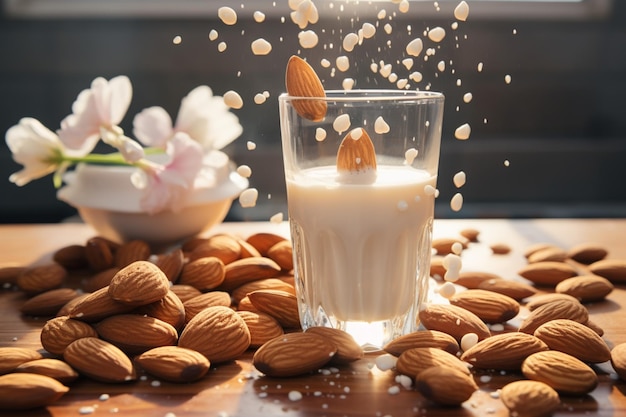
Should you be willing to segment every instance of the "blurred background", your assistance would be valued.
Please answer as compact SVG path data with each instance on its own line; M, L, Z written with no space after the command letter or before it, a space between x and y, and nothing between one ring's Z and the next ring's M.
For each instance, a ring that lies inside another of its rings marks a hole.
M391 62L401 79L410 72L397 61L408 41L419 36L436 53L427 60L416 58L414 69L423 73L423 81L410 87L444 91L446 103L436 214L437 218L460 217L622 217L626 216L626 26L626 2L607 0L551 1L469 1L470 17L453 31L453 10L459 1L411 1L409 13L399 13L398 4L390 1L367 2L315 0L321 15L319 23L310 27L321 37L317 48L303 50L298 43L299 28L290 20L287 0L217 0L3 0L0 18L0 130L3 134L23 117L32 116L54 131L69 112L78 93L89 86L93 78L128 75L133 85L134 99L121 127L132 134L132 117L147 106L163 106L174 119L182 98L197 85L209 85L217 96L234 89L244 98L244 107L236 111L245 133L225 150L237 164L248 164L252 169L251 185L259 190L257 206L243 210L235 201L227 220L264 220L286 209L280 142L277 97L284 89L284 69L290 54L299 53L313 64L327 87L340 88L343 78L355 78L357 87L396 88L393 83L370 70L370 63ZM57 222L76 216L73 208L57 200L51 177L46 177L19 188L7 180L10 174L20 169L3 140L0 144L0 223ZM350 53L352 67L344 73L319 65L324 56L334 65L334 58L342 54L338 36L361 27L365 21L378 25L376 37ZM217 17L217 9L225 4L238 10L238 24L226 27ZM268 56L254 56L249 44L261 36L274 45ZM427 41L422 32L437 25L446 29L447 36L439 45ZM466 122L473 128L470 139L462 142L454 138L455 129ZM450 211L449 199L461 190L465 201L461 212ZM467 173L467 184L460 190L456 190L451 179L458 170ZM265 91L271 95L265 104L253 104L254 94ZM253 12L258 10L266 13L264 22L254 21ZM217 30L218 40L209 40L210 30ZM472 102L464 103L463 94L471 92ZM256 150L247 150L247 141L255 142ZM227 45L226 51L218 52L219 41ZM441 60L447 65L442 72L436 66Z

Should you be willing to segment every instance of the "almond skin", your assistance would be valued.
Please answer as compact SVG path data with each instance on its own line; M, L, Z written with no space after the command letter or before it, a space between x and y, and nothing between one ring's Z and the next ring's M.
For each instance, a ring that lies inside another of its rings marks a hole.
M519 328L519 331L524 333L533 334L539 326L552 320L559 319L568 319L576 321L580 323L586 323L589 317L587 309L577 301L571 301L563 300L549 303L541 306L535 309L524 319Z
M383 349L386 352L395 356L399 356L403 352L411 348L422 347L439 348L455 355L459 350L459 345L456 339L449 334L435 330L420 330L399 337L388 343Z
M451 304L464 308L474 313L482 320L487 323L503 323L515 317L519 312L520 307L518 302L512 298L495 292L478 289L472 289L457 293L449 299Z
M15 369L15 372L28 373L43 375L53 378L62 383L67 384L72 382L78 378L78 373L65 362L59 359L47 358L30 361L22 364Z
M220 306L229 307L231 304L231 298L229 293L222 291L210 291L212 292L203 293L184 302L183 305L185 313L185 319L187 323L200 312L206 308L214 306Z
M67 270L59 264L55 263L48 264L27 268L21 273L17 279L17 286L23 291L30 294L37 294L60 287L67 277Z
M433 366L444 366L454 368L467 375L471 374L467 365L457 357L439 348L433 348L421 347L406 350L399 356L395 366L398 373L414 378L423 371Z
M261 279L277 277L281 272L281 267L274 261L266 257L252 257L250 258L243 258L236 261L232 262L225 266L225 275L223 283L218 289L226 291L230 291L246 283Z
M277 243L288 239L284 237L276 234L265 232L260 232L249 236L245 241L248 244L258 251L261 256L266 256L270 248Z
M197 381L206 375L210 367L210 362L205 356L198 352L193 350L176 346L165 346L161 347L156 347L145 352L136 357L135 361L138 365L149 373L159 378L167 381L180 383Z
M145 241L139 240L131 240L120 245L115 252L114 257L114 265L120 268L122 268L136 261L144 261L148 259L151 253L150 246Z
M287 240L284 240L277 243L268 249L267 256L274 261L280 266L282 270L287 271L291 271L293 268L293 254L291 242Z
M568 294L584 303L589 302L600 301L606 298L613 290L614 286L608 279L595 275L588 274L570 278L560 282L555 288L556 293Z
M249 282L233 290L231 294L234 303L238 304L242 298L246 297L250 293L257 290L266 289L279 290L295 294L295 290L294 286L279 278L268 278Z
M186 314L184 304L174 292L170 290L164 298L153 303L138 307L137 309L133 310L133 313L150 316L168 323L176 329L181 329L185 323Z
M6 375L0 376L0 410L23 410L46 406L52 404L70 390L57 380L44 375L29 373L15 373Z
M480 341L462 354L461 360L468 362L475 368L484 369L509 370L519 370L524 360L530 355L537 352L548 350L548 346L542 341L534 336L528 334L516 332L495 335Z
M533 252L527 259L528 263L533 263L549 261L560 262L564 262L568 257L567 251L557 247L549 247Z
M319 78L313 69L306 61L299 57L294 55L288 61L285 77L286 90L290 96L302 98L313 97L325 97L325 93L324 88ZM304 99L291 101L293 107L301 117L314 121L319 121L323 120L326 114L327 108L326 102L322 100Z
M491 280L486 280L480 283L477 288L480 289L494 292L505 295L519 301L537 294L537 290L530 285L517 281L501 279L489 279Z
M68 315L72 318L87 322L96 322L112 315L126 313L133 309L132 305L122 303L115 300L109 295L109 285L90 294L83 298L83 296L70 310Z
M543 262L538 262L527 265L518 271L519 275L531 281L536 285L553 287L563 280L578 275L577 270L572 266L563 262L545 261Z
M560 407L560 399L558 394L551 386L539 381L521 380L509 383L502 388L500 394L500 398L511 414L521 417L545 417L550 415Z
M419 312L419 318L424 327L430 330L437 330L448 334L454 337L459 343L463 336L468 333L475 333L480 340L490 336L490 331L484 322L473 313L463 308L451 305L437 304L430 304Z
M135 354L140 353L155 347L162 346L175 345L178 339L178 335L176 329L168 323L152 317L135 314L120 314L105 319L95 326L97 332L101 338L115 345L128 354Z
M522 372L526 378L543 382L550 386L558 392L562 394L571 395L583 395L589 393L597 386L598 378L593 369L583 362L568 354L562 352L551 350L531 354L522 364Z
M342 330L334 328L317 326L307 328L305 333L312 333L320 335L330 341L337 349L336 353L331 360L331 363L336 364L345 364L356 361L364 356L364 352L360 345L359 346L351 335Z
M292 294L293 293L277 290L257 290L247 295L254 306L258 310L266 313L273 317L285 328L300 328L300 322L296 295Z
M20 307L20 311L24 314L32 316L55 316L60 309L67 303L79 295L79 294L76 290L69 288L57 288L39 294L25 301Z
M158 255L154 262L156 266L164 272L170 282L176 283L181 272L185 261L183 252L179 247L171 252Z
M416 389L426 398L438 404L446 406L458 406L469 399L478 388L473 378L465 373L457 369L444 366L434 366L419 373L416 378L415 383Z
M621 284L626 283L626 260L620 259L604 259L590 264L588 270L592 273L603 277L614 283Z
M244 320L250 332L251 337L250 348L258 348L268 341L284 334L283 329L276 319L265 313L260 312L244 311L236 311Z
M203 294L198 289L189 285L179 284L175 284L170 287L171 291L178 296L178 297L183 303L188 300L194 297Z
M57 250L53 255L53 260L68 270L73 270L85 268L88 266L85 250L85 246L75 244L63 247Z
M86 337L77 340L68 345L64 352L64 360L81 374L86 376L96 381L107 383L119 383L128 382L136 379L136 374L132 363L126 354L121 350L112 344L103 340L92 337Z
M579 302L579 300L567 294L557 293L547 293L543 294L537 295L529 299L525 306L530 311L532 311L543 305L548 304L554 302L559 302L563 301L570 302Z
M580 263L588 265L601 260L605 258L608 254L608 250L601 245L592 243L584 243L571 247L568 251L568 257L573 260Z
M139 260L132 263L118 271L112 279L108 289L109 296L114 300L127 305L136 306L145 305L159 300L166 296L169 289L169 282L166 275L155 265L151 262Z
M183 267L179 278L178 283L184 285L190 285L201 291L207 291L218 287L225 280L225 266L223 261L219 258L214 256L202 257L187 263Z
M188 256L190 261L192 261L204 257L216 257L221 260L223 264L227 264L239 259L241 256L241 247L236 238L232 236L224 234L218 234L210 237L193 249Z
M42 355L37 351L32 349L16 347L0 347L0 358L3 358L0 362L0 375L12 372L15 368L24 363L34 360L41 359Z
M80 338L89 337L97 337L97 332L91 325L82 321L76 320L66 316L62 316L48 320L41 330L40 339L42 346L49 352L56 355L62 355L69 344Z
M490 280L502 280L501 276L493 273L480 271L462 271L459 276L455 283L469 289L477 289L482 282Z
M85 255L90 268L95 271L99 271L113 267L114 267L114 255L115 251L119 245L107 239L100 237L93 237L88 240L85 245Z
M548 322L540 326L534 333L535 337L543 341L550 349L560 351L573 356L584 362L591 363L601 363L609 360L611 355L609 348L602 338L595 332L585 325L568 319L556 319Z
M626 381L626 343L622 343L615 346L611 351L611 363L614 369L620 378L624 381Z
M282 335L267 342L256 351L253 357L253 364L255 368L267 376L274 377L289 377L306 374L317 370L328 363L336 353L336 348L330 341L319 335L312 333L295 332Z
M460 237L444 237L438 238L432 240L431 246L435 250L437 255L446 255L454 252L453 251L452 248L455 243L460 243L464 249L467 247L467 239Z

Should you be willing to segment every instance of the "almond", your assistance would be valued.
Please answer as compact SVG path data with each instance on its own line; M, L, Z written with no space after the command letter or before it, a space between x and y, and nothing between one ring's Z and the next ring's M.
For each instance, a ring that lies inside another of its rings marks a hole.
M166 295L169 290L169 282L165 274L155 265L147 261L136 261L121 269L113 278L108 288L108 294L112 299L121 303L133 306L138 306L148 304L160 300Z
M284 333L283 329L276 319L266 313L247 311L236 311L244 320L250 332L251 337L250 348L257 348L273 338L280 336Z
M546 261L544 262L538 262L527 265L517 272L519 275L531 281L537 285L548 286L554 287L562 280L578 275L577 270L572 266L566 263L560 262Z
M53 256L53 260L68 270L72 270L86 268L88 265L85 248L83 245L74 244L63 247L54 252Z
M435 255L431 257L430 268L430 276L441 279L445 276L446 270L444 266L444 257Z
M453 305L464 308L472 312L482 320L487 323L503 323L515 317L519 311L519 303L511 297L491 291L476 289L472 289L460 292L449 298L449 302Z
M511 248L508 244L504 243L495 243L490 245L490 249L491 249L493 254L500 255L505 255L511 252Z
M439 348L419 347L406 350L400 354L396 363L396 369L398 373L414 378L423 371L434 366L444 366L454 368L467 375L471 374L470 373L468 366L456 356Z
M472 228L465 228L459 232L460 235L465 238L470 242L477 242L480 231L476 229Z
M297 332L295 333L288 333L268 341L255 352L252 363L257 370L269 377L290 377L309 373L317 370L328 363L336 353L336 347L328 340L318 334Z
M610 349L601 337L591 329L585 325L568 319L556 319L543 324L535 330L534 335L541 340L551 349L563 352L575 357L584 362L591 363L601 363L610 360Z
M558 246L550 243L544 242L539 242L531 245L527 247L523 254L525 258L529 258L532 254L541 250L546 249L552 248L557 249L561 249Z
M96 331L101 338L115 345L126 353L131 355L146 351L154 347L163 346L176 345L178 338L177 330L169 324L153 317L134 314L120 314L105 319L95 326Z
M293 268L293 255L291 242L287 240L284 240L277 243L268 249L267 256L274 261L280 266L282 270L287 271L291 271Z
M16 284L19 277L27 268L27 267L16 265L7 265L0 267L0 284Z
M164 346L151 349L137 356L135 360L138 365L149 373L161 379L173 382L191 382L196 381L205 376L210 367L210 362L205 356L198 352L190 349L176 346Z
M238 304L242 298L246 297L250 293L257 290L266 289L279 290L295 294L295 288L290 284L279 278L268 278L249 282L233 290L231 294L234 303Z
M346 364L361 359L364 355L363 349L354 339L350 334L342 330L334 328L315 326L306 329L305 333L312 333L317 334L325 338L333 344L336 348L336 353L331 360L331 363L336 364Z
M424 327L430 330L437 330L448 334L452 336L460 343L461 338L468 333L475 333L480 340L490 336L490 331L484 322L473 313L463 308L451 305L437 304L430 304L419 312L419 318Z
M40 341L45 350L56 355L62 355L68 345L78 339L86 337L97 337L97 333L91 325L81 321L72 319L67 316L63 316L48 320L43 327L40 334Z
M15 369L15 372L36 374L48 376L64 384L67 384L72 382L78 378L78 373L65 362L59 359L47 358L43 358L23 363Z
M369 172L375 171L377 166L375 149L372 141L369 135L364 128L354 128L346 134L339 146L337 154L336 163L338 172L350 173Z
M434 366L420 372L417 376L415 382L416 389L426 398L438 404L446 406L457 406L468 400L479 388L472 377L457 369L445 366Z
M285 328L300 328L300 323L298 306L296 296L288 292L277 290L258 290L249 294L248 297L253 305L260 311L268 314L273 317Z
M614 369L620 378L624 381L626 381L626 343L620 343L613 347L611 351L611 363Z
M0 375L12 372L21 364L34 360L41 359L42 355L37 351L32 349L17 347L0 347L0 357L3 359L0 362Z
M125 267L136 261L145 261L150 257L151 251L150 247L147 242L140 240L131 240L120 245L115 252L114 257L114 265L120 268Z
M612 283L608 279L595 275L588 274L570 278L562 281L554 288L557 293L568 294L584 303L603 300L613 291L614 287Z
M242 239L237 239L237 241L240 247L241 253L240 257L243 258L254 257L258 257L262 256L260 252L252 245L248 242Z
M469 289L477 289L481 283L491 280L498 280L502 279L500 276L494 273L479 271L461 271L457 279L454 283Z
M5 410L22 410L46 406L53 403L70 390L58 381L47 376L29 373L15 373L6 375L0 376L0 409Z
M55 263L51 263L32 267L24 269L17 279L17 284L20 289L29 294L36 294L60 287L67 277L67 270L59 264Z
M288 240L284 237L276 234L264 232L259 232L248 237L245 242L250 245L259 252L260 256L266 256L270 248L280 241Z
M604 259L590 264L589 267L589 271L594 274L605 278L611 281L611 282L621 284L626 282L626 260L620 259Z
M558 394L551 386L539 381L521 380L508 383L500 390L500 398L509 411L511 416L528 417L544 417L550 415L560 407L560 399Z
M74 307L80 303L85 299L91 295L91 293L82 293L77 296L68 302L59 309L56 315L58 317L65 316L69 316L71 311Z
M526 304L526 308L530 311L532 311L541 306L547 304L554 302L559 302L563 301L570 302L580 302L577 298L571 296L571 295L559 293L547 293L543 294L536 295L529 299Z
M540 381L545 383L561 394L574 395L583 395L589 393L597 386L598 378L593 369L583 362L572 356L562 352L551 350L531 354L522 364L522 371L525 377L532 380Z
M465 238L459 237L460 238L452 237L443 237L441 238L437 238L432 240L431 246L435 250L437 255L445 255L453 253L452 246L457 243L461 244L462 248L467 248L467 242Z
M112 299L109 293L109 285L90 294L85 297L80 299L69 311L69 317L87 322L96 322L113 315L128 312L133 309L132 305L122 303Z
M183 303L188 300L194 297L202 294L202 292L196 288L189 285L179 284L175 284L170 287L171 291L178 296L178 297Z
M248 296L242 298L238 304L237 306L237 310L239 311L243 311L260 312L260 310L255 307L250 300Z
M128 382L136 379L136 373L132 363L124 352L109 342L93 337L87 337L76 340L68 345L64 352L64 360L81 374L86 376L96 381L108 383L117 383Z
M212 363L219 363L234 360L249 348L251 340L250 332L243 318L230 308L222 306L212 306L201 311L189 321L179 338L179 346L195 350L203 354Z
M235 237L224 234L212 236L202 243L194 248L188 255L190 261L192 261L204 257L215 257L221 260L223 264L227 264L239 259L241 256L241 246Z
M211 256L209 257L202 257L189 262L183 266L178 283L184 285L190 285L202 291L210 290L219 286L225 280L225 269L224 262L218 257Z
M231 298L229 293L222 291L212 291L207 293L203 293L184 302L183 305L185 312L185 319L187 323L201 311L208 307L219 306L229 307L231 304Z
M69 288L58 288L41 293L29 299L22 304L19 310L24 314L32 316L55 316L62 307L71 300L78 296L79 294L76 290Z
M519 301L532 296L538 292L533 286L517 281L501 279L491 279L482 282L478 285L478 289L490 291L505 295L515 300Z
M274 261L266 257L253 257L251 258L243 258L233 262L225 266L225 277L223 283L219 288L225 291L230 291L246 283L256 280L275 277L279 275L281 271L281 267Z
M569 258L577 262L588 265L601 260L605 258L608 254L608 250L601 245L593 243L583 243L570 248L567 253Z
M178 278L183 267L185 261L183 251L179 248L177 248L168 253L160 254L156 258L154 262L157 267L162 270L167 277L169 281L173 283L177 282Z
M438 348L446 351L452 354L456 354L459 350L459 345L456 339L450 335L436 330L420 330L406 334L395 339L384 346L383 350L386 352L395 356L399 356L403 352L411 348L422 347Z
M550 261L559 262L564 262L568 257L567 252L561 248L555 247L549 247L547 248L541 249L531 254L527 259L528 263L533 263Z
M547 350L548 346L542 341L533 335L517 332L510 332L492 336L480 341L462 354L461 359L471 364L474 368L483 369L510 370L519 370L524 360L530 355L534 353Z
M102 288L109 286L112 279L115 275L121 268L115 267L105 269L98 272L89 278L85 279L82 284L83 290L87 292L94 292Z
M119 245L107 239L100 237L95 237L88 240L85 245L85 255L90 268L93 270L98 271L114 267L114 253Z
M181 329L185 323L186 314L184 304L174 292L170 290L163 299L160 300L153 303L138 307L133 313L145 315L156 318L165 322L177 329Z
M577 301L571 301L564 300L560 301L555 301L541 306L533 310L522 322L518 330L523 333L533 334L538 327L552 320L559 319L570 319L580 323L586 323L589 317L587 309Z
M325 97L325 93L323 85L314 70L306 61L296 55L290 57L287 66L285 78L286 89L289 95L294 98L291 103L295 110L302 117L314 121L322 121L326 115L327 107L325 100L305 99L309 97Z

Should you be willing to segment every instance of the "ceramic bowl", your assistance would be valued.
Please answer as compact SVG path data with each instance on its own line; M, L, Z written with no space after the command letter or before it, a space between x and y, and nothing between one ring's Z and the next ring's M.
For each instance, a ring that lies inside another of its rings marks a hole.
M205 158L205 164L212 174L208 180L202 183L196 182L194 190L189 202L179 211L164 211L153 214L146 213L140 208L141 192L129 180L135 169L131 167L78 164L76 169L65 174L64 179L66 185L58 191L57 197L76 208L83 221L93 227L98 235L120 242L141 239L156 247L163 247L179 243L204 231L224 220L233 202L248 185L248 181L237 173L226 155L218 151L214 151Z

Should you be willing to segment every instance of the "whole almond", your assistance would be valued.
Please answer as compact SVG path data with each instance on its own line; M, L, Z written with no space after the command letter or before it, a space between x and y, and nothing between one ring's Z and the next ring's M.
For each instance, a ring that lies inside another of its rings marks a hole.
M533 263L550 261L559 262L563 262L569 257L566 251L560 248L556 247L549 247L547 248L541 249L531 254L527 259L528 263Z
M150 257L151 251L149 244L142 240L131 240L120 245L115 252L114 257L114 265L120 268L125 267L136 261L145 261Z
M605 341L591 329L585 325L568 319L556 319L543 324L535 330L534 335L541 340L551 349L563 352L575 357L584 362L591 363L601 363L610 360L610 350Z
M289 271L293 269L293 254L291 242L287 240L283 240L275 244L268 249L267 256L268 257L276 262L280 266L283 271Z
M451 305L441 304L430 304L419 312L419 318L424 327L430 330L437 330L448 334L454 337L459 343L463 336L468 333L475 333L480 340L490 336L490 330L482 320L473 313L463 308Z
M559 293L546 293L542 294L536 295L529 299L525 306L530 311L532 311L543 305L548 304L554 302L559 302L563 301L568 302L579 302L579 300L571 295Z
M545 242L539 242L531 245L527 247L524 251L523 255L527 258L529 258L532 254L541 250L553 248L556 249L561 249L560 247L554 244L549 243Z
M626 283L626 259L604 259L590 264L589 267L589 271L594 274L601 276L611 281L611 282L621 284Z
M420 372L417 376L415 382L416 389L426 398L438 404L446 406L458 406L469 399L479 388L472 377L457 369L445 366L434 366Z
M53 255L53 260L67 269L70 270L86 268L88 264L86 256L85 245L72 244L61 248L55 251Z
M327 108L326 102L322 100L306 99L308 97L325 97L325 92L322 83L313 69L306 61L296 55L290 57L287 66L285 77L286 90L290 96L297 98L291 101L293 107L301 117L314 121L319 121L323 120L326 114Z
M43 358L23 363L15 369L15 372L36 374L43 375L53 378L62 383L67 384L72 382L78 378L79 374L65 362L61 360L52 358Z
M63 354L64 360L81 374L86 376L96 381L108 383L119 383L128 382L136 379L136 373L132 363L128 357L124 352L112 344L103 340L93 337L87 337L76 340L68 345Z
M598 244L592 243L583 243L570 248L567 253L569 258L577 262L588 265L601 260L605 258L608 254L608 250L603 246Z
M431 257L430 268L430 276L435 278L442 279L445 275L446 271L447 271L444 265L445 256L434 255Z
M82 298L69 310L69 317L87 322L96 322L113 315L129 312L133 309L132 305L122 303L115 300L109 295L109 285Z
M149 373L161 379L172 382L191 382L196 381L205 376L210 367L210 362L205 356L198 352L193 350L177 346L164 346L151 349L137 356L134 360L138 365Z
M251 337L250 348L257 348L273 338L283 335L284 333L282 326L271 316L265 313L260 312L244 311L242 310L237 312L244 320L250 332Z
M0 410L23 410L41 407L52 404L69 391L69 388L53 378L43 375L28 373L15 373L1 376L0 377Z
M256 280L277 277L281 272L281 267L274 261L266 257L252 257L250 258L243 258L236 261L232 262L225 266L225 275L223 284L218 288L227 291L232 290L244 284Z
M614 290L614 286L608 279L595 275L589 274L570 278L560 282L555 288L556 293L568 294L584 303L588 302L601 301Z
M115 267L111 268L105 269L97 272L93 275L82 282L82 289L87 292L94 292L102 288L109 286L112 279L115 275L121 268Z
M55 263L40 265L24 269L17 279L17 286L23 291L30 294L37 294L60 287L67 277L67 270L59 264Z
M527 265L518 271L519 275L531 281L537 285L554 287L563 280L578 275L577 270L572 266L563 262L545 261L543 262L538 262Z
M76 290L69 288L58 288L38 294L27 300L20 306L20 311L24 314L32 316L55 316L60 309L67 303L79 295L79 294Z
M620 343L613 347L611 351L611 364L621 380L626 381L626 343Z
M478 240L478 236L480 235L480 231L478 229L470 228L465 228L459 232L460 235L465 238L469 241L472 242L477 242Z
M399 337L393 340L384 346L383 350L386 352L395 356L399 356L404 351L412 348L421 347L439 348L455 355L459 350L459 345L456 339L447 333L435 330L419 330Z
M153 317L134 314L121 314L107 318L103 320L94 327L101 338L115 345L129 355L140 353L155 347L163 346L176 345L178 338L178 334L175 328L169 324Z
M486 280L480 283L477 288L480 289L494 292L505 295L515 300L519 301L532 296L538 292L533 286L520 282L506 279L489 279L491 280Z
M587 309L577 301L571 301L564 300L560 301L555 301L541 306L533 310L524 319L519 327L519 331L524 333L533 334L538 327L552 320L559 319L568 319L576 321L580 323L586 323L589 317Z
M490 245L490 249L491 249L493 254L500 255L505 255L510 253L511 252L511 248L508 244L504 243L495 243Z
M169 282L166 276L157 266L150 262L140 260L132 263L121 269L112 279L108 289L108 293L111 298L121 303L133 306L138 306L148 304L160 300L166 295L169 290Z
M470 289L465 291L459 292L449 298L449 302L453 305L464 308L472 312L482 320L487 323L503 323L515 317L519 312L520 307L518 302L512 298L496 292L479 289Z
M189 321L179 338L179 346L195 350L203 354L212 363L219 363L234 360L249 348L251 339L250 332L243 318L230 308L222 306L212 306L201 311Z
M0 362L0 375L12 372L16 368L23 363L42 358L41 353L33 349L17 347L0 347L0 358L3 358Z
M498 280L503 279L498 275L494 273L480 271L461 271L457 279L454 283L462 286L469 289L477 289L481 283L491 280Z
M215 257L221 260L225 264L231 263L241 257L241 246L235 237L225 234L218 234L210 237L191 251L188 256L190 261L192 261L204 257Z
M306 329L305 333L312 333L317 334L325 338L333 344L337 349L336 353L331 360L331 363L336 364L346 364L361 359L364 355L363 349L354 339L350 334L342 330L328 327L314 326Z
M185 323L186 314L184 304L174 292L170 290L165 297L158 301L137 308L133 312L137 314L145 315L156 318L165 322L177 329L181 329Z
M247 243L253 247L258 251L261 256L266 256L270 248L279 242L287 240L285 237L276 234L265 232L260 232L249 236L245 241Z
M175 284L170 287L171 291L178 296L178 297L183 303L188 300L194 297L202 294L202 292L196 288L189 285Z
M260 252L251 244L245 240L243 239L238 238L237 241L240 247L241 252L240 257L243 258L254 257L258 257L262 256Z
M511 416L528 417L544 417L550 415L560 407L560 399L558 393L550 386L540 381L522 380L507 383L500 391L500 398L509 411Z
M460 237L443 237L441 238L437 238L432 240L431 246L435 250L437 255L445 255L453 253L453 247L456 243L460 244L462 248L467 248L467 239Z
M20 265L3 265L0 269L0 284L11 284L9 285L17 284L18 277L28 268Z
M238 304L242 298L246 297L250 293L254 291L263 289L279 290L295 294L295 287L282 279L278 278L267 278L264 279L252 281L241 286L233 290L231 294L234 303Z
M167 253L159 254L154 261L155 265L161 269L167 277L169 281L173 283L177 282L178 278L183 267L185 261L183 252L179 247Z
M97 333L91 325L82 321L72 319L67 316L62 316L48 320L42 328L40 335L40 340L43 347L49 352L56 355L62 355L68 345L78 339L86 337L97 337Z
M530 355L534 353L547 350L548 346L542 341L533 335L517 332L510 332L492 336L480 341L462 354L461 359L471 364L474 368L483 369L510 370L519 370L524 360Z
M306 374L317 370L328 363L336 353L336 346L319 334L296 332L279 336L265 343L255 352L252 362L255 368L267 376L274 377L288 377Z
M229 293L222 291L210 291L212 292L203 293L184 302L183 305L185 312L185 319L187 323L201 311L208 307L219 306L229 307L231 304L231 298Z
M71 311L73 308L91 295L88 291L87 293L81 293L61 307L57 312L56 317L69 316Z
M471 374L470 373L468 366L456 356L438 348L419 347L406 350L400 354L396 363L396 369L398 373L414 378L423 371L433 366L444 366L456 369L467 375Z
M85 255L90 268L93 270L98 271L114 267L114 256L115 251L119 245L107 239L100 237L93 237L88 240L85 245Z
M258 290L249 294L248 297L253 305L260 311L268 314L273 317L285 328L300 328L300 323L298 306L296 297L293 293L277 290Z
M567 395L583 395L589 393L597 386L598 378L593 369L583 362L572 356L562 352L551 350L531 354L522 364L522 372L526 378L533 380L544 382L558 392Z
M183 267L179 277L178 283L184 285L190 285L202 291L207 291L218 287L225 280L225 267L224 263L220 258L213 256L199 258L185 264Z

